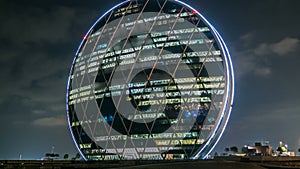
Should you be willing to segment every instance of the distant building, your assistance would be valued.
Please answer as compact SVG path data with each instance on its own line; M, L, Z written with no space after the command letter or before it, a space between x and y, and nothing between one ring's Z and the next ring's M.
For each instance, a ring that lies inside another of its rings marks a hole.
M268 145L264 145L260 142L256 142L254 146L245 146L244 148L244 152L249 156L272 156L273 152L273 150L272 146Z
M293 152L289 151L288 146L289 145L285 144L281 141L280 140L278 148L276 150L276 155L279 156L295 156L295 152Z
M244 146L242 150L246 155L251 156L295 156L295 152L293 152L289 151L287 144L285 144L281 141L280 140L278 148L274 150L269 144L269 142L256 142L254 146Z
M44 155L46 156L41 159L43 160L59 160L60 159L60 155L55 153L47 153Z

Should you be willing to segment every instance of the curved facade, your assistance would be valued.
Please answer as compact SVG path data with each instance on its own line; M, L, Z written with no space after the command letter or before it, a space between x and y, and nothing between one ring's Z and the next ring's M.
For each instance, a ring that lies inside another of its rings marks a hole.
M233 72L229 53L225 44L217 31L204 17L191 7L178 0L129 0L115 6L98 19L88 32L80 45L73 62L68 81L67 96L67 113L69 126L74 142L80 153L85 160L140 159L186 159L205 158L219 140L226 126L230 114L234 91L233 80Z

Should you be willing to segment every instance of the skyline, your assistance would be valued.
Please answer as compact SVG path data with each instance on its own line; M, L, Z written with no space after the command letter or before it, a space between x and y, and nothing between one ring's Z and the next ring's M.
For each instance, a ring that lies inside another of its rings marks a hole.
M1 127L0 131L1 135L0 146L1 150L0 159L18 159L20 153L24 158L35 159L41 157L55 146L55 152L62 154L67 153L71 155L76 153L75 147L68 129L65 110L65 99L67 78L76 51L79 44L89 28L104 12L122 1L113 0L103 5L95 0L87 2L75 1L61 2L57 0L53 1L46 1L14 2L6 0L0 2L0 17L3 22L0 31L1 44L0 48L2 52L0 59L1 69L1 95L0 99ZM199 1L185 0L187 4L191 5L207 18L221 34L228 46L233 59L236 77L236 91L233 110L227 127L222 138L214 151L223 151L225 147L236 145L240 147L245 144L251 144L255 141L269 140L273 146L283 140L292 150L297 151L300 146L299 122L300 100L297 96L300 80L296 69L300 62L296 52L300 52L299 33L300 24L296 22L300 13L297 8L300 2L289 0L271 0L244 2L213 0L203 0Z

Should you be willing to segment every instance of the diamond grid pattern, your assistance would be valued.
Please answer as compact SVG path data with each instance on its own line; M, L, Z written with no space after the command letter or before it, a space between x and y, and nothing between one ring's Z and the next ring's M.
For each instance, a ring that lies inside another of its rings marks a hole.
M187 137L183 137L176 140L174 146L174 140L168 140L161 138L167 142L164 146L154 145L159 141L154 135L159 133L153 133L156 124L161 120L156 117L150 126L143 117L142 119L147 131L143 131L147 138L137 140L133 137L143 134L135 134L133 130L138 126L134 120L130 121L129 125L120 112L119 107L121 103L123 95L129 90L126 86L131 83L136 64L147 79L145 84L142 88L141 96L147 95L146 91L149 87L153 90L155 88L147 85L151 82L156 69L160 69L158 65L166 61L159 59L164 56L165 50L169 48L171 37L179 36L176 32L181 25L180 20L185 13L192 30L184 44L180 39L177 48L181 49L180 58L172 65L176 68L172 71L171 67L166 66L166 72L171 72L169 82L165 85L166 89L164 93L165 98L167 93L172 91L171 87L176 83L174 80L181 70L180 68L183 61L193 62L192 57L190 60L187 53L192 45L193 38L195 33L199 33L199 26L202 21L201 18L195 19L195 14L191 13L189 7L181 6L175 17L175 21L169 24L169 31L164 41L160 43L161 47L154 41L156 37L151 34L157 26L159 19L154 20L149 30L145 33L145 37L139 51L132 43L133 33L138 22L134 22L122 46L119 54L115 55L116 58L120 58L122 55L126 54L125 49L132 48L136 54L135 61L129 69L129 75L122 71L120 74L125 81L125 85L121 90L121 93L111 116L107 117L103 115L102 108L106 106L104 102L106 95L101 99L97 99L97 95L93 94L89 95L88 99L97 100L98 104L97 108L97 112L91 112L87 110L94 103L77 99L75 104L70 106L75 109L71 113L73 122L80 122L82 125L73 127L73 134L78 136L77 141L79 145L85 145L92 141L93 148L89 147L89 149L83 146L81 149L87 158L91 159L101 157L117 155L119 159L128 158L149 158L148 153L158 159L160 154L181 154L175 152L178 148L183 156L189 158L194 157L201 146L197 141L205 140L203 145L213 133L217 127L218 122L214 122L210 129L205 128L203 122L198 122L199 115L192 116L193 126L197 128L189 131L182 131L184 135L192 132L196 132L198 136L193 137L191 145L186 144ZM119 29L126 23L127 13L133 10L134 5L139 6L139 12L135 21L142 20L146 22L147 18L142 14L155 4L151 1L146 1L129 1L124 8L119 7L109 13L104 25L98 30L91 30L86 41L81 49L82 57L89 56L84 61L85 67L88 67L89 61L94 57L93 53L97 52L97 46L101 43L101 38L108 35L104 31L109 29L109 24L119 10L124 12L117 22L111 35L104 53L111 51L117 53L113 46L115 38ZM176 123L172 125L173 131L170 137L175 138L178 133L176 129L182 127L180 121L187 120L185 112L193 112L191 105L197 104L203 108L203 103L208 104L209 116L212 121L222 118L220 115L220 102L216 103L216 99L225 89L222 85L225 81L226 75L222 74L222 79L218 82L214 90L204 87L208 84L204 82L192 83L192 92L200 89L199 86L203 87L203 93L210 96L210 101L198 102L190 102L191 98L182 98L181 108ZM114 75L121 61L116 59L110 75L100 66L98 73L90 74L87 69L82 70L75 63L73 74L75 78L72 79L72 89L81 87L95 83L96 76L103 76L106 94L113 94L109 87L113 81ZM147 68L142 64L138 64L142 54L143 48L145 48L147 38L150 38L155 47L159 51L152 67L150 73L146 72ZM209 59L212 53L217 50L214 46L218 43L214 40L209 43L203 43L206 47L207 51L206 55L200 65L199 69L193 69L198 72L194 75L196 80L202 77L203 71L207 71L206 61L210 63ZM156 0L156 4L160 10L156 12L155 18L166 15L163 13L168 10L170 1L166 0L162 1ZM124 129L126 133L123 139L112 139L116 134L113 126L118 126ZM223 63L215 59L221 55L213 55L214 62L218 67L220 72L224 72ZM137 107L133 113L133 118L137 115L141 115L140 107ZM80 137L84 133L91 139L88 143ZM138 99L133 99L134 105L143 102L142 96ZM97 31L101 32L96 39L89 36ZM161 110L163 106L163 101L158 99L159 106L157 110ZM173 119L166 116L165 121L170 125ZM96 120L90 118L89 113L95 113ZM156 150L152 146L156 146L158 152L150 152L146 149ZM94 94L95 87L90 87L89 92ZM102 137L109 136L101 142L97 137ZM204 39L207 39L204 33L199 35ZM176 89L181 93L180 88L176 84ZM82 113L81 118L77 119L80 112ZM99 65L104 58L97 61ZM99 134L99 129L102 130L103 134ZM103 151L93 151L96 150L105 150L105 154ZM208 115L204 121L208 121ZM209 84L214 82L209 80ZM104 110L108 112L113 110ZM173 103L173 106L178 105Z

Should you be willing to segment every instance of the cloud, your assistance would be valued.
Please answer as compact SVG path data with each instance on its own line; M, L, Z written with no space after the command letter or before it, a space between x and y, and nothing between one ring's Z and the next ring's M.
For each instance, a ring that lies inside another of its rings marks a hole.
M37 110L33 110L32 113L36 115L40 115L47 114L47 112L48 111L39 109Z
M255 75L262 76L268 76L272 74L272 69L269 67L257 67L254 72Z
M267 77L273 74L273 69L272 64L273 60L277 59L283 56L289 57L292 53L298 51L300 46L299 44L300 40L296 38L287 37L282 39L278 42L270 43L261 43L255 46L255 44L251 44L253 39L253 34L246 34L241 37L239 43L243 43L245 47L245 50L234 51L235 61L236 73L239 78L247 74L252 74L256 76L263 77Z
M61 7L53 8L48 11L45 9L40 9L35 7L31 7L23 11L24 15L20 15L12 13L7 14L8 19L5 19L2 23L1 33L2 38L9 39L12 43L22 45L30 45L30 43L45 43L43 42L57 43L66 41L71 35L72 22L75 18L75 10L71 8L65 7Z
M37 119L32 122L32 124L36 126L47 127L64 126L66 126L67 122L65 117L64 116L61 116L57 117L45 117Z
M9 11L2 6L0 13L6 15L0 15L0 19L3 18L2 25L0 28L0 39L3 43L0 47L1 52L0 63L1 70L0 75L0 79L3 79L1 86L2 90L1 92L0 105L2 109L5 108L5 114L24 114L24 111L36 116L42 113L56 114L65 112L65 103L66 83L68 74L77 45L73 48L66 44L72 44L74 40L74 34L80 21L87 16L78 16L82 9L59 6L49 6L49 8L42 8L35 6L29 6L19 9L15 3L11 2ZM10 103L12 102L19 106L14 106ZM17 12L9 12L11 11L19 11Z
M245 50L247 51L236 52L234 53L235 57L234 61L235 73L236 74L238 78L243 77L243 76L248 74L252 74L256 76L262 77L266 77L272 74L272 70L270 62L268 61L266 57L258 56L259 55L255 54L255 50Z
M260 44L255 50L255 54L259 56L262 56L270 54L274 54L279 56L283 56L291 53L294 52L298 49L300 40L295 38L294 38L287 37L282 40L276 43L270 43L272 44L264 43Z
M252 43L255 38L255 34L252 32L245 34L241 36L239 40L243 43L239 43L241 44L245 47L247 47Z
M270 46L271 51L281 56L291 53L295 51L299 48L299 44L300 40L299 39L287 37L288 38L286 38L279 42L271 45Z

